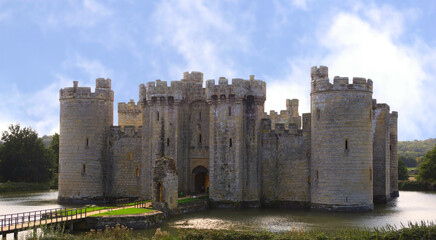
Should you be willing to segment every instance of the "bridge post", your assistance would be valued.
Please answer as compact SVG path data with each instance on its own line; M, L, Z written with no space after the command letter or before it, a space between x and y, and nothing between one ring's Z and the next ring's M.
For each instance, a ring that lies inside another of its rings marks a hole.
M19 230L15 229L13 235L14 233L14 239L18 239L18 231Z
M71 220L70 223L69 228L69 232L72 233L74 229L72 228L74 227L73 220Z
M6 232L2 232L2 238L0 239L5 240L6 240L6 234L7 236Z

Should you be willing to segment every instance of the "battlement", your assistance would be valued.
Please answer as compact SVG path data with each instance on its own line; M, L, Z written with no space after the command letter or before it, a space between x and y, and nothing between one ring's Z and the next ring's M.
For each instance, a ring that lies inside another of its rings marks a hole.
M267 118L261 120L261 125L262 133L272 134L287 135L295 135L302 136L303 131L299 128L297 124L293 123L286 124L284 123L279 123L273 124L271 120L272 119Z
M221 98L222 95L228 98L233 95L237 99L242 99L248 96L252 96L256 99L259 99L263 101L266 99L266 83L261 80L255 80L254 75L250 75L250 80L246 80L239 78L232 78L232 84L228 84L228 80L221 76L216 86L215 80L206 80L206 98L211 101L215 96Z
M135 104L134 100L133 99L129 99L131 100L127 103L121 102L118 103L118 112L128 113L133 112L141 112L141 104Z
M392 111L390 115L392 119L393 118L398 118L398 112L396 111Z
M367 79L358 77L354 77L351 85L348 77L343 77L335 76L333 80L333 85L328 78L316 78L312 80L312 92L325 91L341 91L345 90L358 91L367 91L372 92L373 88L373 82L371 79Z
M106 88L110 89L111 87L111 79L107 78L108 79L101 78L97 78L96 81L96 88Z
M390 108L388 104L382 103L378 103L374 105L374 101L373 104L373 109L382 109L389 112L390 110Z
M192 73L186 72L183 73L183 77L182 82L190 83L203 84L203 73L194 71L190 72Z
M312 81L314 81L320 79L324 79L328 78L328 67L324 66L318 66L320 67L315 66L313 67L311 67L311 77Z
M98 78L96 81L96 85L95 92L91 92L91 87L79 87L78 81L73 81L73 87L69 87L60 89L59 95L61 100L64 99L97 99L113 101L114 99L114 93L111 89L111 79Z
M179 81L171 81L169 88L167 82L167 81L156 80L155 82L148 82L145 89L143 85L140 85L140 97L144 97L144 89L145 91L145 98L147 101L151 101L153 97L157 97L159 99L163 97L166 101L169 97L172 97L174 101L181 101L183 98L183 82Z
M111 132L111 136L115 137L116 139L128 137L133 138L141 138L142 136L142 126L137 127L133 126L111 126L110 130Z

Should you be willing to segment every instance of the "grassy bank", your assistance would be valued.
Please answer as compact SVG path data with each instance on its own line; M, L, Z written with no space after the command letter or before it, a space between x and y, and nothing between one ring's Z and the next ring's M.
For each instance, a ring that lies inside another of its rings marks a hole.
M245 240L274 240L297 239L314 240L323 239L327 240L332 239L376 239L380 240L403 239L436 239L436 226L432 223L422 223L418 224L410 224L396 228L388 225L382 228L360 228L339 231L329 232L328 233L316 230L304 231L295 230L282 233L259 232L247 231L221 230L208 230L186 229L180 230L178 236L173 236L166 232L161 231L157 228L156 233L152 239L162 239L169 240L173 239L188 240L204 240L208 239L213 240L235 240L240 239ZM45 236L39 238L35 236L28 238L33 240L38 239L44 240L49 239L70 239L74 240L91 239L148 239L137 234L130 229L120 226L113 228L108 228L103 231L93 231L80 235L76 235L62 234L56 231L45 230Z
M178 203L180 204L181 203L191 202L195 201L208 199L209 196L200 196L202 197L192 198L186 198L178 199Z
M436 191L436 183L425 182L421 181L401 180L400 180L398 184L399 190L404 191Z
M97 214L91 215L93 217L107 216L114 215L124 215L137 214L146 213L154 211L155 210L150 209L138 208L125 208L127 209L122 209L111 211L109 211Z
M5 183L0 183L0 193L15 192L37 191L48 190L50 189L50 184L48 183L37 183L17 182L7 182Z

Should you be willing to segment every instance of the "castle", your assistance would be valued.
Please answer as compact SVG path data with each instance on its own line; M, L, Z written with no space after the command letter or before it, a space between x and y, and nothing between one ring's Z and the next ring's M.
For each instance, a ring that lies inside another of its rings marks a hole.
M298 111L298 99L286 100L286 111L264 113L264 103L266 99L266 83L251 76L249 80L233 79L230 85L227 79L207 80L203 88L203 74L199 72L185 72L181 81L174 81L168 86L167 82L158 80L139 85L139 102L118 103L118 126L113 125L113 109L114 93L111 89L111 79L96 79L95 93L88 87L79 87L77 81L71 87L60 89L60 135L59 202L95 201L99 199L124 197L150 199L155 188L163 185L153 183L153 169L156 159L166 156L174 159L173 170L178 194L201 193L208 192L210 200L218 205L246 206L299 207L336 210L372 210L375 202L386 202L398 195L397 128L398 112L391 112L388 104L379 104L372 98L373 84L371 79L355 78L350 83L348 78L334 76L333 83L328 80L328 67L321 66L311 68L311 112L300 115Z

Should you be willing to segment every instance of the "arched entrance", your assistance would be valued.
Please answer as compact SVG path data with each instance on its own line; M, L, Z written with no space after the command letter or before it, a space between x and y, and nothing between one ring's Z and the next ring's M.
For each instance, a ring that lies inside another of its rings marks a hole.
M201 166L199 166L193 169L194 188L195 192L195 193L199 194L200 193L204 193L208 192L209 184L209 176L208 171L205 167Z

